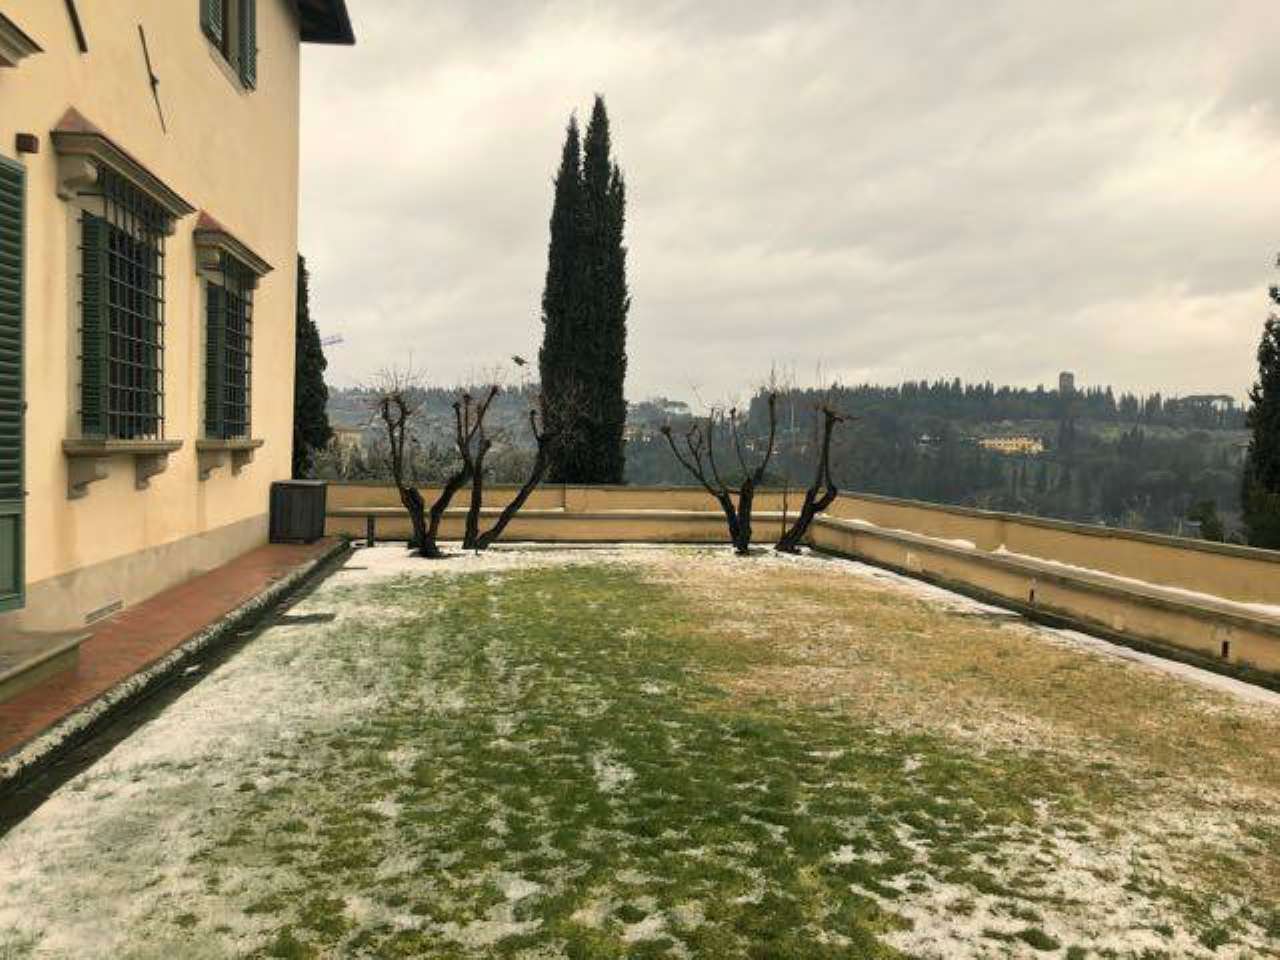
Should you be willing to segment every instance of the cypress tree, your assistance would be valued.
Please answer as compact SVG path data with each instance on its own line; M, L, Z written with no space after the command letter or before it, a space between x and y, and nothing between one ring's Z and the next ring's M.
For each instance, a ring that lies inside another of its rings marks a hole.
M584 141L580 144L576 122L571 118L556 180L543 307L544 339L539 355L541 382L550 424L572 416L565 438L558 446L550 473L551 482L622 483L624 466L623 433L625 423L626 317L630 304L626 282L626 249L622 242L625 219L625 183L612 157L608 118L603 99L597 95Z
M626 416L624 388L626 368L626 319L630 304L626 281L626 249L623 243L625 216L625 184L619 167L612 161L609 122L603 97L596 96L584 144L583 175L584 197L584 270L583 313L592 361L591 411L588 482L621 484L624 470L623 434Z
M1267 319L1257 353L1259 378L1250 391L1251 407L1247 416L1247 423L1251 432L1242 481L1242 512L1249 543L1255 546L1280 549L1280 317L1273 313ZM1269 292L1273 302L1280 306L1280 288L1272 286Z
M564 422L572 413L566 406L567 391L580 373L575 368L572 346L576 344L576 296L580 286L577 279L582 200L581 151L576 117L571 117L567 128L560 167L556 177L548 253L548 264L542 301L543 342L539 352L539 370L547 427L558 434L574 426ZM579 443L566 442L558 447L550 472L551 482L568 482L576 477Z
M310 471L315 453L327 445L332 436L326 408L328 396L324 375L327 364L320 341L319 331L309 316L308 274L304 258L299 254L297 266L297 289L295 335L294 429L292 457L293 478L304 478Z

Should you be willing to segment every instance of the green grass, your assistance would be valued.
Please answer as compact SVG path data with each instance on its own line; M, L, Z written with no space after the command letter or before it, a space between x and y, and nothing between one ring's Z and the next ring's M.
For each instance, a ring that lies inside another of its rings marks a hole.
M598 568L504 576L500 586L482 576L381 587L372 599L407 615L395 630L381 629L379 643L402 685L375 713L354 719L339 735L293 747L319 769L269 798L249 798L242 817L204 857L210 870L238 868L249 851L262 851L296 878L264 907L276 906L281 929L269 952L336 948L349 933L333 891L359 891L387 909L427 920L428 930L363 929L359 946L380 956L452 955L469 925L503 918L525 932L483 947L486 955L507 956L539 943L561 943L569 957L660 956L678 940L699 956L843 957L894 956L876 937L901 922L853 885L892 893L914 868L893 827L905 815L930 835L962 847L975 833L1026 814L1021 802L998 795L974 765L952 758L916 771L910 782L896 775L905 758L925 746L914 740L880 742L830 714L730 708L723 692L697 675L709 665L723 666L725 651L705 644L694 621L655 588L618 569ZM539 885L538 893L512 902L498 888L499 871ZM831 864L829 854L846 843L876 851L884 860ZM405 875L379 875L391 852L412 857L423 866ZM661 915L662 926L653 940L626 942L626 930ZM601 790L595 768L603 762L625 772L617 790ZM408 744L419 753L410 770L399 775L387 755ZM393 824L368 806L389 796L399 805ZM598 901L599 924L585 923L579 911ZM856 746L839 760L817 759L814 753ZM835 929L848 943L820 944L819 933ZM432 694L465 706L433 709ZM977 788L962 798L956 787L968 780ZM501 737L494 727L503 717L511 730ZM832 778L851 786L827 790Z
M203 842L193 862L203 886L259 925L258 956L515 957L887 958L900 956L885 939L919 921L901 905L943 883L964 892L946 912L956 923L968 920L980 898L999 903L1001 929L975 928L974 951L1017 949L1064 955L1049 921L1064 904L1044 883L1055 864L1038 812L1052 805L1064 834L1085 839L1097 834L1088 787L1119 774L1034 750L965 750L935 734L887 732L837 706L729 691L716 678L750 668L762 654L709 628L704 613L630 567L598 565L413 580L331 590L327 600L382 609L379 619L314 631L314 641L339 662L344 683L370 692L365 706L338 725L263 747L276 772L270 785L232 780L202 828ZM1134 888L1184 914L1206 947L1224 934L1203 898L1141 878L1135 865ZM172 940L216 944L220 932L209 915L174 910Z

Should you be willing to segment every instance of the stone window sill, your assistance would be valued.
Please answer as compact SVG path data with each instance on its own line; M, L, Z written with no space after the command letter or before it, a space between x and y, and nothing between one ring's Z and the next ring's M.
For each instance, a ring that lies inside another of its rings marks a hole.
M68 499L78 499L87 495L89 485L108 476L111 460L128 456L134 460L135 484L136 489L147 489L151 477L164 471L168 464L168 456L182 447L182 440L128 440L87 438L63 441L63 451L68 460Z
M253 461L255 451L264 445L265 440L261 438L245 439L201 439L196 441L199 481L207 480L213 471L229 463L233 475L238 474L245 466Z

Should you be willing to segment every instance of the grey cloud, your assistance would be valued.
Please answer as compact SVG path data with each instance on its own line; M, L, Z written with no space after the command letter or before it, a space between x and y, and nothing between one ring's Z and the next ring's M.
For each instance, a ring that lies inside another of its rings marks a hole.
M1272 3L1132 2L1065 8L1026 3L682 2L427 4L405 0L355 0L356 49L305 51L302 245L314 270L313 311L324 328L347 338L329 357L335 381L358 382L413 347L417 361L442 382L536 346L551 185L566 118L599 90L608 98L619 157L628 177L632 310L628 393L732 393L760 379L774 361L852 378L962 377L1020 383L1048 382L1060 367L1076 366L1084 380L1140 389L1245 391L1280 237L1275 96L1280 64L1266 45L1280 23Z

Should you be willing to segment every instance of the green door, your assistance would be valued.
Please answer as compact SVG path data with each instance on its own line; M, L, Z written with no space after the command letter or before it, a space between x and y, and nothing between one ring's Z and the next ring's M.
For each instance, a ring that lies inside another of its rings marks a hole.
M24 600L24 462L23 318L25 169L20 165L0 156L0 611L22 607Z

